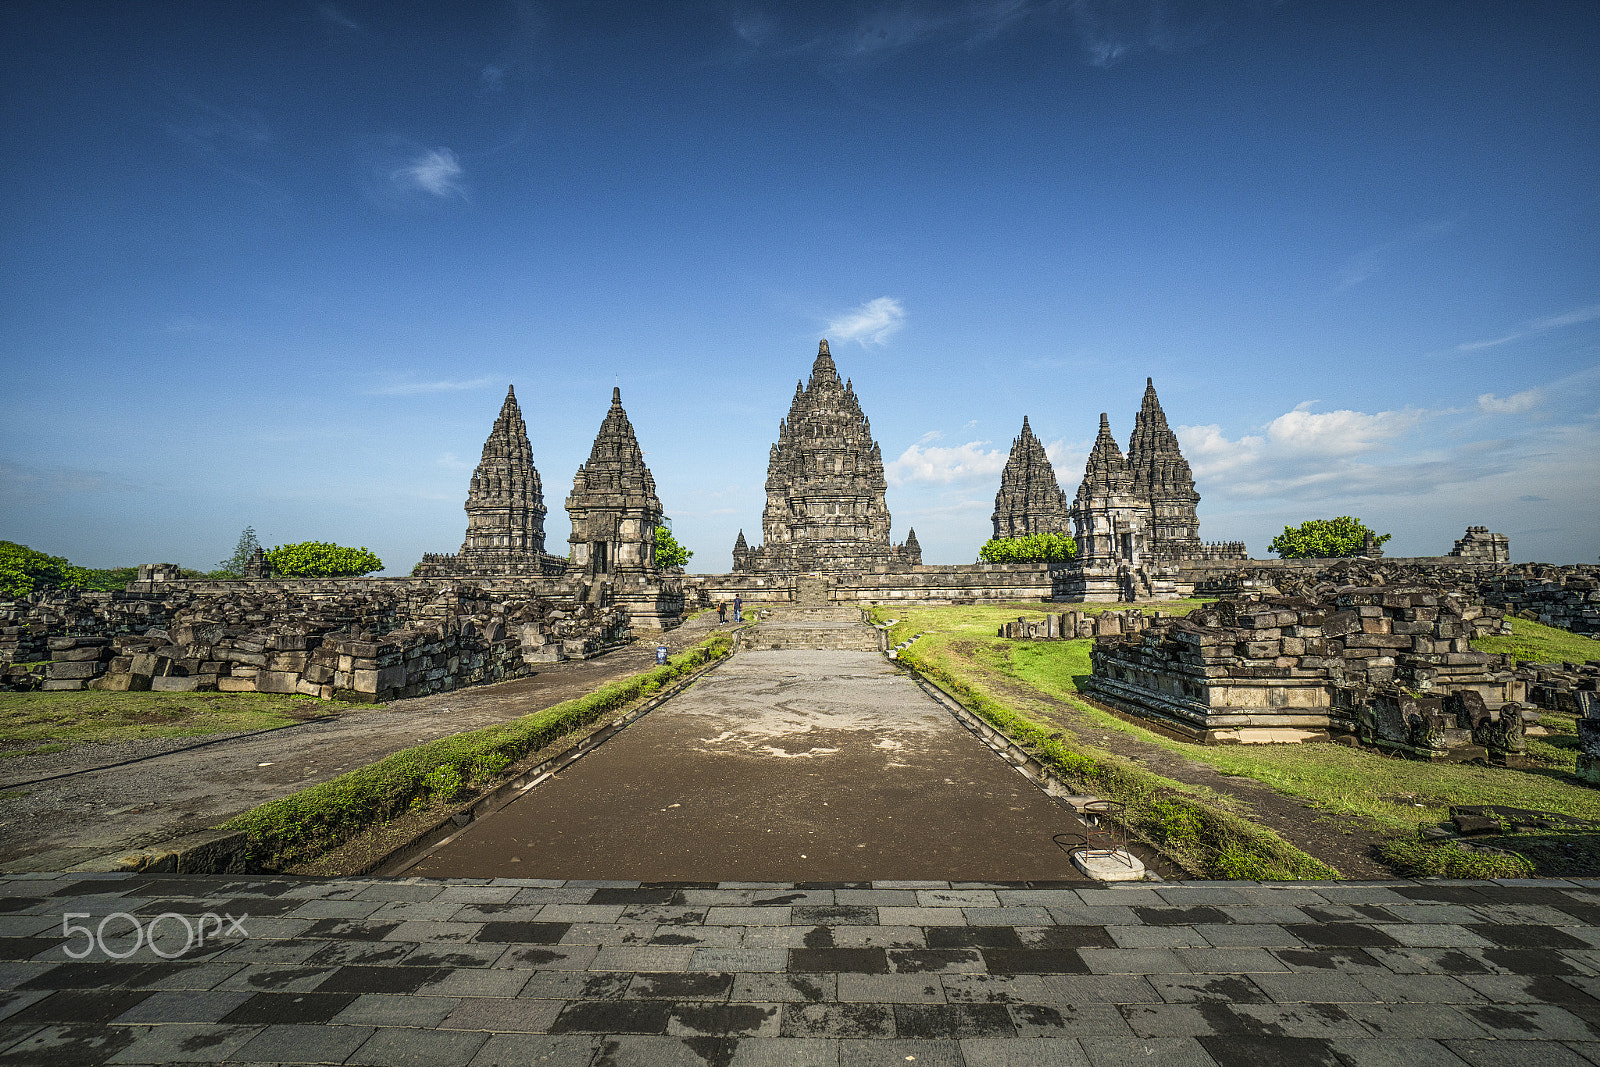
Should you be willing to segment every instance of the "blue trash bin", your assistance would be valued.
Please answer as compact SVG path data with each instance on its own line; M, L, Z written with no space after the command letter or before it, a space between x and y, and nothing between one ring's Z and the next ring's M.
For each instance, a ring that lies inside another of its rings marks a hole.
M665 665L668 661L668 650L666 646L656 646L656 663L659 665Z

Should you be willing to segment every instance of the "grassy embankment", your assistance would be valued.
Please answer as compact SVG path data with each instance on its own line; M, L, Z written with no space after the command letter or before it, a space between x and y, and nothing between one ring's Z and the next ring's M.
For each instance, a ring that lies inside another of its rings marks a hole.
M1000 624L1023 615L1038 617L1039 607L874 608L874 619L899 618L889 637L894 644L925 631L925 635L899 657L1024 748L1059 777L1088 793L1123 803L1129 832L1155 846L1193 877L1273 879L1336 878L1337 871L1286 842L1277 834L1248 820L1230 799L1213 791L1167 779L1094 745L1050 717L1048 705L1007 694L1006 689L1032 689L1056 695L1011 670L1015 649L1050 649L1057 655L1081 655L1086 674L1088 641L1052 642L1012 642L995 636ZM1180 615L1200 605L1200 600L1160 604L1160 610ZM1099 611L1126 605L1077 605L1080 610ZM1076 698L1068 702L1079 709L1088 707Z
M520 760L560 743L614 712L619 715L698 668L730 654L731 634L720 630L661 666L607 684L591 694L509 722L459 734L402 751L375 763L257 807L230 820L221 829L244 832L251 860L267 869L281 869L305 862L372 826L419 807L444 805L468 792L489 788Z
M923 630L939 631L913 644L907 658L968 677L980 685L986 676L1030 688L1070 705L1097 729L1116 730L1212 766L1224 774L1252 778L1321 810L1355 819L1362 825L1389 836L1385 859L1407 873L1458 876L1519 876L1533 872L1534 864L1524 857L1469 852L1450 845L1424 845L1417 837L1418 825L1443 822L1452 804L1495 804L1557 813L1584 820L1600 820L1600 792L1569 777L1576 755L1576 730L1571 716L1542 712L1542 721L1554 736L1529 740L1529 755L1543 766L1503 768L1460 763L1428 763L1331 745L1203 746L1176 741L1091 707L1078 693L1076 679L1090 673L1089 641L1044 642L1008 641L993 636L1001 621L1040 613L1037 607L1021 612L1013 608L933 608L905 610L891 637L896 642ZM1600 641L1516 619L1511 637L1483 639L1474 646L1483 651L1511 654L1526 662L1577 661L1600 658ZM1193 609L1193 602L1155 606L1176 615ZM1086 751L1081 738L1071 745Z
M374 705L348 705L341 702L268 694L113 692L91 691L0 693L0 759L61 751L83 742L117 742L150 738L203 736L212 734L253 731L289 725L344 709L370 710Z

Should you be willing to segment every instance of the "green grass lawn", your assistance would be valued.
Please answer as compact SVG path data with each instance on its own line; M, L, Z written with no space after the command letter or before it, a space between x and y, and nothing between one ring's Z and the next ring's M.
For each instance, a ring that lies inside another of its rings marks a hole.
M1565 662L1581 663L1592 660L1600 660L1600 640L1551 627L1535 622L1513 617L1510 621L1512 635L1481 638L1472 642L1472 647L1479 651L1498 654L1510 654L1520 662L1556 663Z
M143 738L198 736L265 729L323 716L336 710L352 708L370 709L376 705L350 705L340 702L270 694L107 692L93 691L0 693L0 758L57 751L75 743L124 741Z
M1001 622L1044 614L1038 607L906 607L890 634L895 643L927 630L915 646L924 656L965 661L972 673L996 675L1074 706L1099 730L1121 732L1213 766L1222 773L1252 778L1327 812L1354 817L1370 828L1397 835L1414 833L1419 823L1440 823L1454 804L1498 804L1560 813L1582 819L1600 820L1600 791L1582 784L1569 775L1576 758L1576 730L1571 715L1541 713L1551 737L1529 739L1529 755L1547 766L1517 769L1406 760L1330 744L1206 746L1178 741L1093 708L1080 698L1075 680L1090 673L1090 640L1052 641L1013 641L995 637ZM1476 641L1473 647L1538 662L1600 659L1600 641L1518 619L1512 621L1513 635ZM1179 615L1194 609L1201 601L1183 601L1143 606ZM1107 610L1131 605L1073 605L1080 610ZM1092 746L1093 733L1078 738Z

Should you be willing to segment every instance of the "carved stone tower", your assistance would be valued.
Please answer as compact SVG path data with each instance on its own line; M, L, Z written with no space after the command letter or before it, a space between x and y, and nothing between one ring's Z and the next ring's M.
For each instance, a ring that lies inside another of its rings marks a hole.
M1066 533L1070 530L1069 506L1042 444L1033 433L1025 415L1019 436L1015 439L1003 473L991 518L994 538L1013 538L1045 533Z
M511 386L499 415L483 447L481 459L472 477L465 506L469 521L460 554L467 557L505 553L539 555L545 550L544 521L547 509L543 499L541 479L533 463L526 427L513 390Z
M646 465L620 398L620 389L614 389L611 405L594 442L589 459L575 473L573 489L566 501L572 528L570 577L597 577L655 574L655 530L664 515L651 473Z
M860 571L904 560L904 550L897 552L890 543L890 515L885 502L886 485L881 454L849 381L841 382L826 340L821 341L808 383L798 383L787 419L780 422L778 440L771 448L763 520L764 543L746 556L746 570L757 572Z
M739 572L744 571L747 558L750 550L742 529L738 533L732 554L733 560L733 572Z
M1061 571L1055 582L1055 599L1096 602L1142 599L1152 595L1144 564L1148 531L1148 504L1134 492L1133 477L1111 431L1106 413L1100 415L1100 428L1072 507L1077 554Z
M474 471L464 507L469 519L464 540L458 555L425 554L413 575L432 577L463 576L533 576L561 574L566 562L545 552L544 520L547 512L539 474L534 464L525 424L513 388L509 388L503 406L483 446L480 462Z
M1151 510L1150 547L1157 554L1182 556L1199 549L1197 506L1199 499L1189 465L1182 455L1176 437L1169 428L1151 379L1147 379L1147 386L1130 441L1127 458L1135 495L1149 504Z

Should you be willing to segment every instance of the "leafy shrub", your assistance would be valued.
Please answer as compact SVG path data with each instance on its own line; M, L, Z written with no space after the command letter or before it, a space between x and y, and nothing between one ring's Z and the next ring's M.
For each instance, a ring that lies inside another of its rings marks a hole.
M1308 520L1296 528L1286 526L1283 532L1270 543L1269 549L1283 558L1320 558L1351 557L1361 555L1364 550L1367 536L1374 533L1361 520L1348 516L1335 518ZM1380 547L1391 538L1392 534L1374 536L1374 545Z
M365 547L351 548L323 542L301 542L272 548L264 554L275 576L292 578L353 577L365 575L383 569L383 561Z
M64 557L51 557L20 544L8 541L0 541L0 598L14 599L26 596L37 590L69 584L72 567Z
M655 560L658 567L668 568L685 566L694 553L677 542L671 531L661 524L655 528L655 541L656 545Z
M1075 556L1077 550L1074 539L1059 533L1045 533L1016 538L993 538L983 545L979 553L979 561L991 563L1051 563L1064 562Z
M465 781L460 770L452 764L441 764L423 778L423 787L431 800L446 803L458 796L465 788Z

